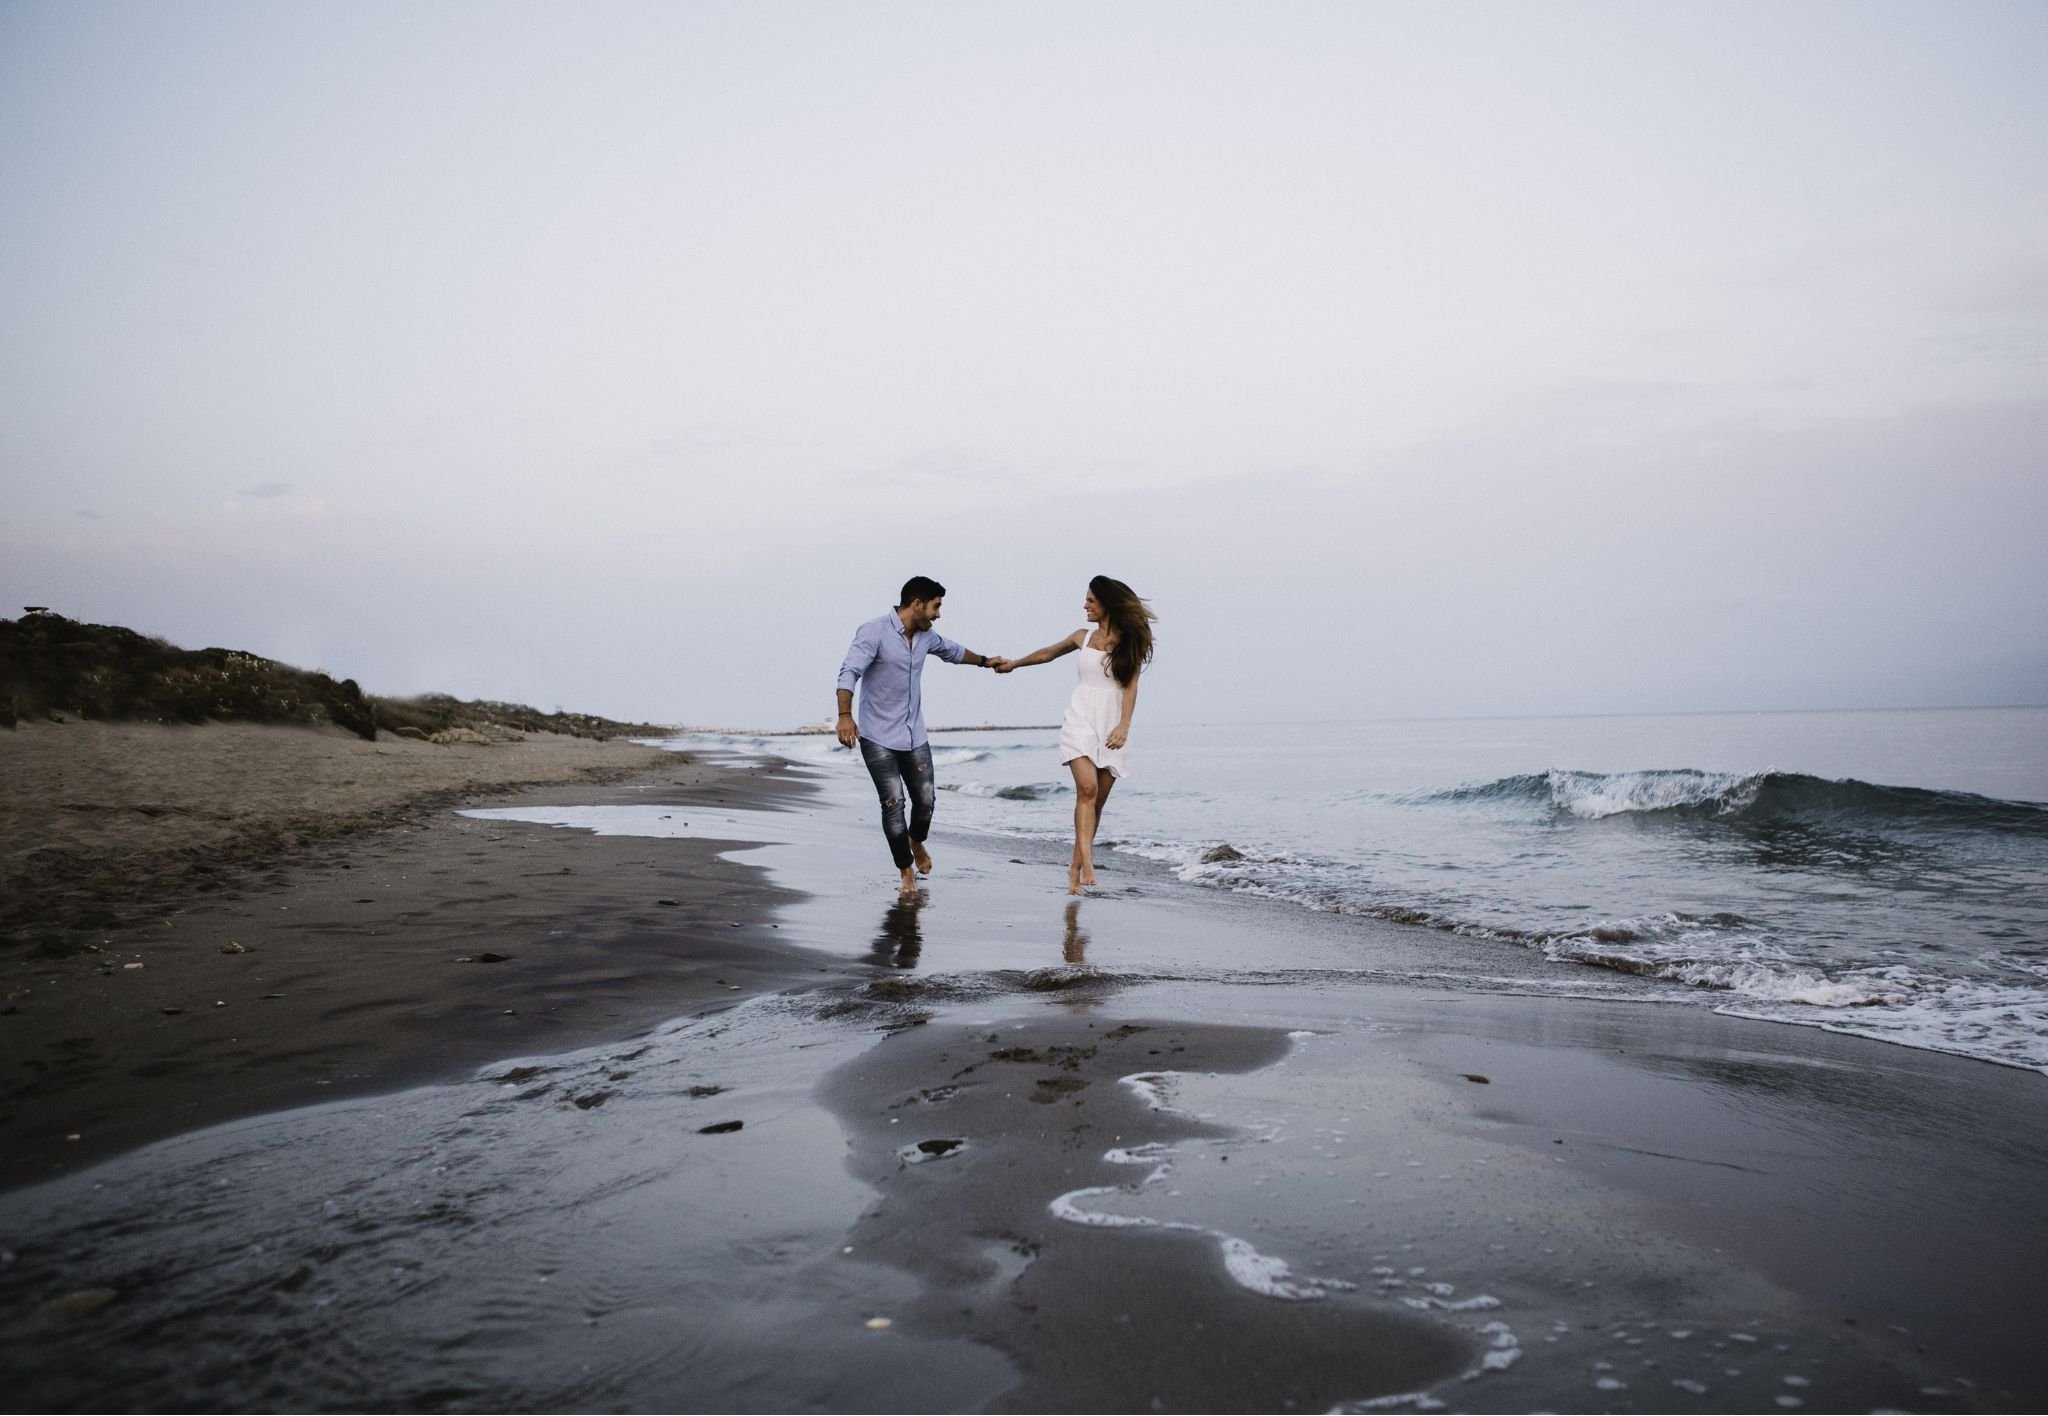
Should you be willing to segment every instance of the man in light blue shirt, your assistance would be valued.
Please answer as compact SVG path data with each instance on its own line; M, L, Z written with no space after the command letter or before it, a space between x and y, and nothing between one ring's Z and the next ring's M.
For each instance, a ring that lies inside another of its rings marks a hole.
M921 701L921 676L927 656L935 654L950 663L989 667L997 660L968 650L936 633L932 627L941 614L944 587L928 577L914 576L902 586L898 608L859 626L838 674L836 735L843 746L860 749L879 795L884 831L905 893L915 890L917 873L929 874L933 865L925 846L935 806L936 786ZM860 690L860 716L856 724L852 701L856 684Z

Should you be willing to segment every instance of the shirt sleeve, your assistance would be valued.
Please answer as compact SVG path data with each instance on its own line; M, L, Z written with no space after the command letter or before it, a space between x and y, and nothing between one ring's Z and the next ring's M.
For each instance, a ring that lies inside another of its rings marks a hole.
M939 635L931 630L928 651L951 663L958 664L963 661L968 651L962 646Z
M872 623L863 623L855 634L838 673L837 688L851 692L879 652L879 640Z

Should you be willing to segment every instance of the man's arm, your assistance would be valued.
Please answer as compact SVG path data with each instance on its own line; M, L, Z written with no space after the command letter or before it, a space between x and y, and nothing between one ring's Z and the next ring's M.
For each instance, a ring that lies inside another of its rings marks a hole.
M933 632L931 636L932 641L929 651L951 663L958 664L964 663L976 667L991 667L997 660L972 651Z
M856 632L840 668L837 683L837 710L835 730L838 741L849 749L857 745L858 729L852 710L854 688L878 654L880 645L869 624L863 624Z

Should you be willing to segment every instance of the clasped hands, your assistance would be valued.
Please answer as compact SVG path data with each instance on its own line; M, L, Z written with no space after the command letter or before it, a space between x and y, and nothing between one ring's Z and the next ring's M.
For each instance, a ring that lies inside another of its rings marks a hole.
M1019 666L1016 662L1002 656L987 656L984 660L984 666L999 674L1008 674Z

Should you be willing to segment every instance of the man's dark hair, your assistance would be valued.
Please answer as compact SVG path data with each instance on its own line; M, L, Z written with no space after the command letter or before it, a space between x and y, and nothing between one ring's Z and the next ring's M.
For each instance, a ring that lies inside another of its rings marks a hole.
M912 577L905 582L901 590L898 608L906 607L916 601L928 602L943 597L946 593L945 587L929 577L919 575Z

